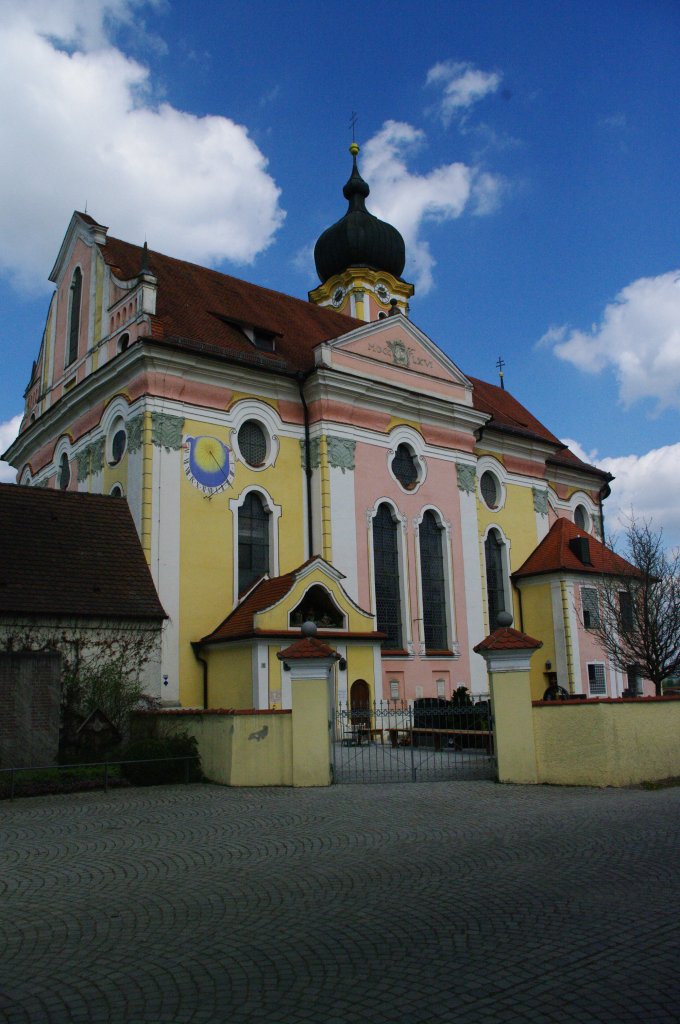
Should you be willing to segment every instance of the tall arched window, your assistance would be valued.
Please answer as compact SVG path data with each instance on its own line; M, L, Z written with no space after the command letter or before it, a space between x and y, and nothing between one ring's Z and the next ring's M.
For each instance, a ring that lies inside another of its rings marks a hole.
M398 525L394 518L389 505L383 503L378 507L373 524L374 582L375 586L377 629L388 636L383 644L385 649L398 650L403 649L398 541L397 535Z
M270 558L269 543L269 513L261 496L252 491L247 496L238 513L238 588L240 594L259 578L269 571Z
M69 331L67 365L71 363L77 358L80 327L80 320L82 285L82 273L79 267L75 268L70 288Z
M491 529L485 542L485 557L487 592L490 631L497 629L497 617L500 612L505 610L504 561L504 545L498 530Z
M422 602L424 642L426 650L445 650L448 646L446 620L446 584L443 553L443 528L432 511L426 511L419 529L419 538Z

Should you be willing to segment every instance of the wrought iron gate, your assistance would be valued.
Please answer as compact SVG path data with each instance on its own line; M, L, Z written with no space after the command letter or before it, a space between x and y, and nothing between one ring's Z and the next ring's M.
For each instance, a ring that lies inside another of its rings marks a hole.
M447 701L432 698L414 701L413 706L392 701L382 701L363 707L339 705L335 717L333 739L333 777L335 783L365 783L494 778L496 774L490 704L487 700L460 706Z

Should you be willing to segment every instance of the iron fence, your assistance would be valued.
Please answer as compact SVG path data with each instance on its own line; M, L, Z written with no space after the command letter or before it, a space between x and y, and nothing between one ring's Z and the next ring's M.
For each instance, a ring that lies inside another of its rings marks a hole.
M458 704L438 698L424 698L412 702L382 701L363 706L339 705L335 716L333 736L333 778L336 783L363 783L444 779L495 778L496 770L494 751L492 718L489 700L482 699L470 704Z

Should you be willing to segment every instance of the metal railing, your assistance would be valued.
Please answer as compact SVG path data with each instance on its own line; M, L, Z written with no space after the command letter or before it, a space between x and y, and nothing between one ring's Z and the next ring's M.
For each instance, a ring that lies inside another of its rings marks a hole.
M102 787L106 793L109 787L109 771L110 767L119 768L124 765L143 764L156 764L181 761L185 762L184 775L184 784L190 783L190 762L196 762L201 757L197 754L191 755L168 756L140 759L110 759L103 761L53 765L12 767L0 769L0 783L4 776L9 775L10 783L10 801L15 800L16 790L16 775L20 773L59 772L78 769L95 768L103 769ZM87 778L88 783L97 782L97 778ZM37 780L37 784L50 780Z

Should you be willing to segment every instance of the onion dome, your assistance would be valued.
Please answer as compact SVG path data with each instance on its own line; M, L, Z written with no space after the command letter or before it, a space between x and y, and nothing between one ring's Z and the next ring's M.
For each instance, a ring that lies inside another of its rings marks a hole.
M405 263L405 247L403 238L395 227L380 220L366 210L365 200L371 190L359 174L356 159L360 147L353 142L349 149L353 157L353 171L342 192L348 201L348 210L342 218L323 232L316 243L314 255L317 272L322 283L353 266L362 266L387 272L397 278L401 276Z

